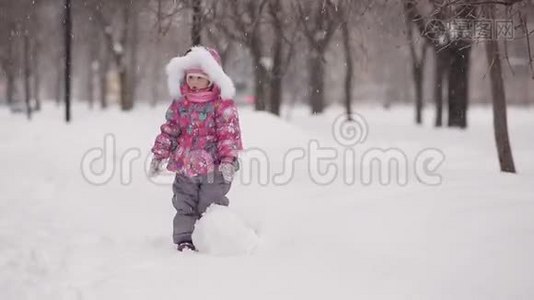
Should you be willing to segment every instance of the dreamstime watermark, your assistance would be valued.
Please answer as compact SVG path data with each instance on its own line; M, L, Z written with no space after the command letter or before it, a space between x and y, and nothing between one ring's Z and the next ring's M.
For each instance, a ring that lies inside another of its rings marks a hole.
M258 184L262 186L274 185L279 186L288 185L298 178L300 180L302 175L296 176L298 172L304 171L312 182L318 185L327 185L340 181L347 185L354 185L358 182L365 186L374 184L406 186L410 179L415 179L418 183L426 185L438 185L443 181L438 169L445 159L444 155L438 148L421 148L411 160L403 149L393 147L385 148L374 147L367 149L362 148L369 135L368 124L361 114L353 113L349 121L345 114L339 116L333 121L331 134L337 144L324 147L318 139L310 139L305 146L291 147L284 152L281 162L274 159L271 152L258 147L251 147L242 151L239 158L240 169L236 178L243 185ZM134 165L144 154L139 148L129 148L121 153L117 153L116 138L113 134L105 134L103 147L90 148L83 156L80 164L82 175L86 181L95 185L105 185L118 175L122 185L129 185L133 181ZM145 153L143 163L143 177L156 184L168 184L168 176L175 176L169 172L163 173L158 177L147 177L152 153ZM191 161L200 157L212 167L216 167L209 160L212 157L202 150L192 152ZM278 170L273 170L276 165Z

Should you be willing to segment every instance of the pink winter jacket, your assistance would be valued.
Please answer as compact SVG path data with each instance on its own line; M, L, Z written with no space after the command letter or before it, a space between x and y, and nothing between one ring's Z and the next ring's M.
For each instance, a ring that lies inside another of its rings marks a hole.
M161 132L156 138L152 151L155 158L161 160L169 158L167 169L172 172L177 172L189 176L203 175L214 171L220 163L225 162L233 164L237 167L238 151L243 149L242 145L238 112L233 100L229 99L223 100L220 96L220 89L214 85L209 92L204 92L201 97L196 96L184 83L181 88L182 97L173 101L166 113L166 121L160 128Z

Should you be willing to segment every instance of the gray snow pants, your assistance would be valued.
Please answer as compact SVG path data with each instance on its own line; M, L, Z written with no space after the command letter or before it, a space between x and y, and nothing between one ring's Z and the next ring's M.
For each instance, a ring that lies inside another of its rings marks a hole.
M210 205L214 203L219 205L228 206L229 201L226 195L230 189L231 183L225 182L221 172L217 171L207 175L201 175L193 177L177 174L173 184L173 193L172 204L176 210L176 214L173 221L173 240L175 244L185 241L191 241L191 236L196 222Z

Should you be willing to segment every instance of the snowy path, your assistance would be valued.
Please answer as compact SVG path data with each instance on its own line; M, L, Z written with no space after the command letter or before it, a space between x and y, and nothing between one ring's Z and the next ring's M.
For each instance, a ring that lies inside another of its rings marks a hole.
M61 121L60 112L49 106L29 124L22 116L0 111L1 166L0 179L0 299L268 299L528 299L534 297L531 275L534 265L534 164L531 158L534 150L534 111L511 111L511 136L520 176L498 174L488 109L473 109L471 119L472 127L465 132L411 126L411 109L400 108L389 112L368 108L361 110L369 124L369 138L360 149L398 147L411 159L424 147L440 148L447 158L439 170L444 181L438 186L423 186L411 173L406 186L346 185L340 180L325 186L312 184L304 162L297 163L293 179L286 185L240 184L240 177L230 193L231 208L248 222L263 240L260 246L252 255L222 256L176 252L170 243L170 227L173 211L170 201L170 177L163 178L163 184L156 185L145 178L142 163L158 129L165 107L139 108L129 114L112 111L101 113L83 112L84 107L76 107L74 123L66 127ZM329 131L332 121L339 111L332 109L322 116L311 119L298 110L289 123L265 115L243 110L241 114L245 146L263 149L268 153L273 170L279 170L283 155L290 147L305 146L309 139L318 139L322 145L336 146ZM115 135L117 162L130 149L141 149L141 158L133 162L131 184L122 184L118 167L108 183L96 187L83 178L80 166L83 155L91 148L102 147L106 132Z

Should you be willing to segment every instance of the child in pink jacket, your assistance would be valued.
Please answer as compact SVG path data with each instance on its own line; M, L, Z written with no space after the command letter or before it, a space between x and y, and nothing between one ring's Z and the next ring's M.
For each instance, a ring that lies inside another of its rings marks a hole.
M167 162L167 171L176 172L174 183L172 203L176 210L173 225L173 240L180 252L184 249L195 250L191 237L195 222L211 203L228 206L229 202L225 195L229 191L234 174L238 169L238 150L243 150L237 109L232 99L235 95L235 88L232 81L223 71L219 54L213 49L197 46L190 49L184 56L173 58L166 67L169 88L173 101L166 113L166 122L160 127L161 132L157 137L152 149L153 157L149 175L154 176L160 172L164 163Z

